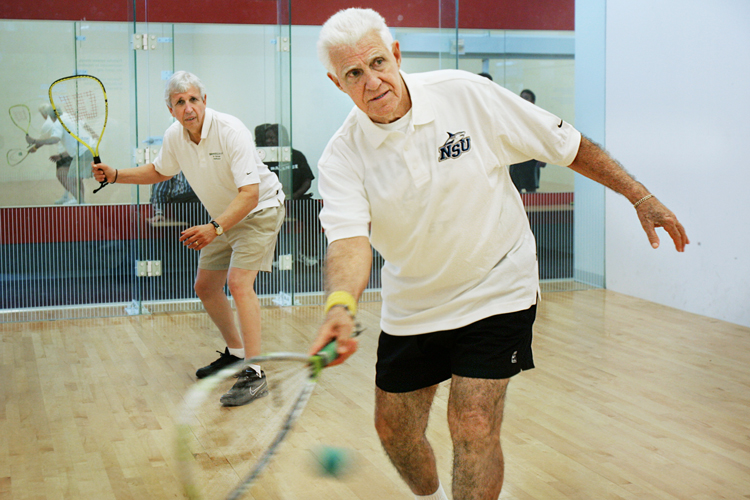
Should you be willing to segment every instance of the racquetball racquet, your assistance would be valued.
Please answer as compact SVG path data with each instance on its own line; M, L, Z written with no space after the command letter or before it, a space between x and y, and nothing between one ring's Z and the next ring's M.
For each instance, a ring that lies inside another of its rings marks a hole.
M58 79L52 83L49 89L49 95L50 101L61 124L77 141L89 149L94 158L94 163L101 163L99 148L103 134L107 124L108 106L106 91L103 84L98 78L88 75L75 75ZM108 184L106 178L94 192L94 194Z
M15 126L22 130L26 136L27 135L31 124L31 114L28 106L21 104L20 104L9 107L9 112L10 117Z
M196 383L186 394L177 429L178 455L185 494L192 500L216 499L237 500L246 494L269 464L301 415L312 393L322 369L336 358L336 343L332 342L314 356L298 353L272 353L240 361ZM268 395L252 401L245 406L223 407L219 398L230 389L235 381L235 376L250 364L260 365L265 374L268 386ZM360 328L353 335L359 335Z
M9 166L15 166L19 164L29 155L30 151L34 146L32 143L27 149L20 149L16 148L8 150L6 154L6 159Z

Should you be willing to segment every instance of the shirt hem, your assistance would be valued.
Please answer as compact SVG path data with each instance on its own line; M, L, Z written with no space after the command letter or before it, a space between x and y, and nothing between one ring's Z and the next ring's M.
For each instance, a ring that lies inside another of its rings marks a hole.
M406 326L390 323L382 319L380 324L382 331L390 335L397 336L410 336L442 331L452 330L463 327L492 316L516 312L525 310L537 303L537 295L535 293L529 297L504 304L500 304L494 303L489 306L473 312L471 314L455 318L443 318L432 322Z

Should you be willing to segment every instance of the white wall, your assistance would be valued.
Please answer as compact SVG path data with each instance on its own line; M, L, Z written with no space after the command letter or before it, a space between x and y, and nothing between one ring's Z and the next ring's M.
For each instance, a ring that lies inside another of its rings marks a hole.
M606 146L629 170L679 216L692 242L684 254L677 254L665 232L661 231L662 247L652 251L627 199L609 192L606 197L606 272L608 289L707 316L750 327L750 161L745 153L750 140L750 3L745 0L723 0L709 3L702 0L598 0L606 5Z

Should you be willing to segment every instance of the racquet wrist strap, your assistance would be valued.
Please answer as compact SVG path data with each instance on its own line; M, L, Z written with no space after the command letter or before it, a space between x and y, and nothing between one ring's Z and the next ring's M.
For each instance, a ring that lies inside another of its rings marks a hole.
M349 292L343 291L335 291L328 296L324 312L327 314L331 308L338 306L342 306L347 309L351 316L355 317L357 310L357 303L353 296Z

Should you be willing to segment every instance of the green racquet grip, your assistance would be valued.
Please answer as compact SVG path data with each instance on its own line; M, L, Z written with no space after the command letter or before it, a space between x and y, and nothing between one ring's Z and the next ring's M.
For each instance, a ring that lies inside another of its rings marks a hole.
M334 340L321 349L316 355L320 357L322 362L322 366L325 367L333 361L339 356L336 351L338 344L336 340Z

